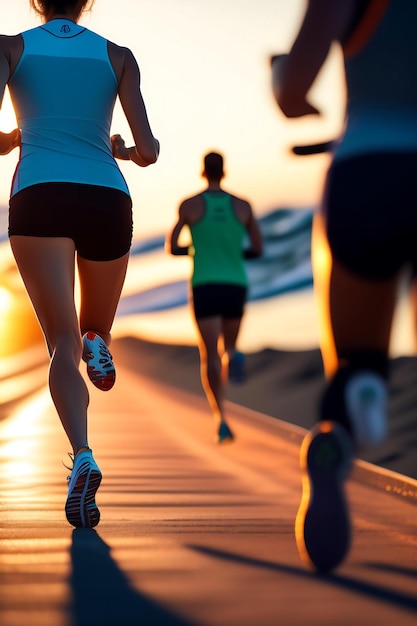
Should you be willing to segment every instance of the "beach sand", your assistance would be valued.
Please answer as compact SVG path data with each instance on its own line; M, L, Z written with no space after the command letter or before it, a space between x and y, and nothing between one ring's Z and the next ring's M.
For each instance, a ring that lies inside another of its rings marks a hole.
M308 429L315 423L317 404L324 385L324 378L320 350L296 351L267 350L246 355L248 379L243 385L230 385L227 390L227 399L255 410ZM360 458L417 479L417 357L401 357L391 360L390 401L390 435L385 443L367 454L359 454ZM196 347L151 343L131 337L115 339L112 345L112 350L115 360L121 359L134 370L153 379L158 379L171 385L204 396L199 377L199 355Z

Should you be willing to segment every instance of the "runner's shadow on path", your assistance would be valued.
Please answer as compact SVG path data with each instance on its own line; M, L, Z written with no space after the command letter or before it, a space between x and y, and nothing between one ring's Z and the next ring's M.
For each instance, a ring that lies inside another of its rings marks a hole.
M399 575L411 578L417 578L417 568L415 569L404 567L389 563L385 563L365 562L364 566L368 568L396 574Z
M390 605L401 607L409 610L414 613L417 613L417 596L413 596L396 591L388 587L364 581L356 580L354 578L338 574L320 575L309 570L279 563L243 556L238 554L203 546L195 545L189 545L188 548L210 557L233 562L252 567L271 570L273 572L289 575L305 580L320 579L326 584L351 591L359 595L368 597ZM407 571L391 568L390 571L397 575L402 574L415 575L415 572L408 570ZM377 568L377 564L373 563L364 565L367 567Z
M95 530L84 528L78 528L73 531L70 553L72 565L72 571L69 580L70 588L72 592L72 602L69 608L71 626L108 626L112 625L129 626L192 626L192 624L166 609L151 598L133 588L127 577L118 566L111 555L111 549L99 536Z

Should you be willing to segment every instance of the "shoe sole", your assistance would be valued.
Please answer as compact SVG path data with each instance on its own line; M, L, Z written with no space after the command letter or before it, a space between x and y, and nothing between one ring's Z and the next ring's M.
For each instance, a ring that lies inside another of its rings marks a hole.
M99 363L103 357L99 351L101 346L104 346L106 351L108 351L106 344L101 339L98 345L98 354L94 354L94 349L91 345L94 339L99 336L94 333L89 332L86 336L86 340L84 344L85 348L82 359L87 363L87 374L92 383L99 389L103 391L107 391L111 389L115 383L116 375L114 364L105 356L107 364Z
M100 522L100 512L95 502L95 495L100 485L102 478L100 471L91 468L80 474L71 492L68 496L65 508L65 511L68 522L75 527L80 527L93 528Z
M321 573L329 572L340 564L349 551L351 538L351 527L349 511L344 491L344 484L352 464L353 454L352 444L349 436L342 426L332 422L322 422L307 434L302 444L300 454L300 464L303 472L302 485L302 500L296 517L295 532L297 546L301 559Z
M103 391L107 391L111 389L114 385L115 381L115 370L110 371L103 376L101 372L97 372L96 366L88 364L87 367L87 373L89 378L94 385L99 389Z

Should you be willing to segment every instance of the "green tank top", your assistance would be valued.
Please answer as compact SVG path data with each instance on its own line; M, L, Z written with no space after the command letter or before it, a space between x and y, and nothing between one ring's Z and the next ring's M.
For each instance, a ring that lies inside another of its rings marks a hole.
M248 287L248 281L243 256L243 242L247 233L246 229L236 216L232 204L232 195L222 191L215 191L202 193L205 206L205 213L201 220L190 227L194 251L194 266L191 283L193 287L200 285L212 283L224 283Z

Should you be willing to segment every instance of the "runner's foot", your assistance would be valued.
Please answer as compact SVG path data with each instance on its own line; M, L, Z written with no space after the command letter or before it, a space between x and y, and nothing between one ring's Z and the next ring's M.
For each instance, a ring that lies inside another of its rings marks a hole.
M101 390L106 391L111 389L115 382L116 374L115 369L111 355L107 346L100 336L90 330L83 337L83 353L82 358L87 364L87 373L92 383Z
M245 355L240 352L235 352L231 358L229 362L229 381L236 384L240 384L245 382L246 378L245 363Z
M340 564L349 550L351 533L349 512L344 492L344 482L347 477L352 463L353 454L352 441L343 427L333 422L328 421L317 424L305 437L300 450L300 463L303 474L302 482L303 490L301 503L297 514L295 528L297 546L301 558L322 573L328 572Z
M220 443L232 442L234 439L234 435L225 421L221 421L219 425L217 433L217 442Z
M100 512L95 501L95 495L101 483L102 474L93 457L91 449L87 449L77 454L74 459L71 475L67 477L68 483L68 494L65 509L67 519L70 524L76 527L94 528L99 522L100 518Z
M380 376L372 371L359 371L347 381L344 396L347 414L355 443L358 449L369 449L381 444L387 436L388 432L388 393L386 381Z

